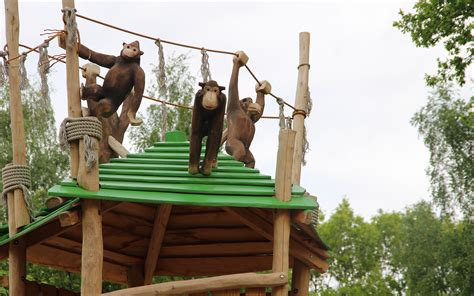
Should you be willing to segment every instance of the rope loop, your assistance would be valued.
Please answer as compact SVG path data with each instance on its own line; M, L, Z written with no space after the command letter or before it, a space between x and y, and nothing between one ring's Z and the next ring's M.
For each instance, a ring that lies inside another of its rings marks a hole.
M303 66L308 66L308 69L310 69L310 64L306 63L301 63L303 64L298 65L297 69L298 69Z
M207 81L212 80L211 75L209 61L209 56L206 49L203 47L202 49L201 47L201 52L202 56L201 61L201 72L202 78L204 83L209 82Z
M85 158L87 170L90 171L97 162L98 160L98 156L93 149L95 142L102 140L102 123L95 117L89 116L91 117L65 118L61 124L59 134L60 147L63 150L69 149L69 143L75 141L82 139L84 140L85 148L84 158Z
M292 114L292 118L293 118L297 115L302 115L305 119L307 116L307 112L305 110L299 109L295 109Z
M30 219L34 216L32 215L31 198L30 190L31 186L31 174L30 169L27 165L23 165L13 164L9 163L2 170L2 180L3 184L2 199L2 203L7 207L7 193L12 191L16 189L21 189L23 192L25 203L27 207L29 213Z

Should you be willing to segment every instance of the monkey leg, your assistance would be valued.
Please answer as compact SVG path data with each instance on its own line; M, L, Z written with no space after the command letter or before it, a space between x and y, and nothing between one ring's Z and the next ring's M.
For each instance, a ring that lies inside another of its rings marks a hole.
M101 85L95 84L89 84L81 87L81 99L84 100L89 100L98 101L104 98L104 96Z
M201 173L204 175L208 176L211 174L213 166L217 159L217 154L219 147L221 135L216 133L212 133L207 137L206 146L206 151L204 161L201 169Z
M225 148L228 154L233 156L235 160L239 161L244 162L247 152L245 147L241 141L237 139L233 138L227 140Z
M107 118L114 114L117 110L120 105L121 102L117 104L111 99L109 98L103 98L98 102L97 107L97 116L99 116Z
M250 150L247 149L247 152L244 158L243 162L244 162L246 167L250 168L254 168L255 166L255 160L253 155Z
M201 151L202 135L201 135L197 132L193 131L190 137L190 150L189 163L188 172L191 174L197 174L199 171L199 162Z

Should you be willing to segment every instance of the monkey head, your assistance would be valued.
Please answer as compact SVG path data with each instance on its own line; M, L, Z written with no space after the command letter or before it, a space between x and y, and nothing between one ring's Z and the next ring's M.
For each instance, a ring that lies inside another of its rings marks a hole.
M140 46L138 41L135 41L131 43L123 43L123 47L120 54L123 58L128 59L139 59L142 54L143 56L143 51L140 50Z
M249 115L252 119L253 120L262 113L262 109L260 105L256 103L253 102L252 98L248 97L240 100L240 105L243 111Z
M201 91L202 99L202 107L208 110L212 110L217 109L220 104L219 100L220 102L221 91L225 89L225 87L221 86L219 86L217 82L213 80L203 83L200 82L198 85L202 87Z

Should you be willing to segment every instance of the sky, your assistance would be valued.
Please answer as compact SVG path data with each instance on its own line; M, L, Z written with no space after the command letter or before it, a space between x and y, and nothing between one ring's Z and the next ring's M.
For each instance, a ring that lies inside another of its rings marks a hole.
M272 84L274 93L294 105L298 60L298 34L303 31L311 33L309 85L313 102L313 109L306 121L310 150L307 155L307 165L303 167L301 185L317 198L323 213L331 214L343 198L347 198L356 213L368 219L380 209L384 211L398 211L422 199L429 199L429 183L425 173L429 158L429 154L415 128L410 125L410 119L426 102L429 90L425 85L424 74L436 72L436 58L443 55L442 48L421 49L415 47L408 35L404 35L391 25L397 18L399 9L408 10L413 6L414 1L388 2L379 1L243 2L130 2L75 1L78 13L134 31L168 40L229 51L244 50L250 58L248 64L260 80L266 79ZM96 51L118 55L122 42L139 41L143 54L141 64L147 74L147 84L151 81L151 65L158 63L157 47L153 42L93 24L82 19L77 19L81 42ZM40 36L44 29L62 29L61 2L20 1L20 42L32 46L40 44L45 37ZM262 173L274 176L278 141L278 120L262 120L256 124L256 133L251 149L256 159L256 166ZM65 67L58 62L49 78L56 120L58 125L67 114ZM221 85L228 86L232 64L231 56L209 53L209 59L212 76ZM188 53L191 72L200 81L200 52L164 44L165 55ZM239 78L239 90L241 97L254 96L255 81L243 69ZM27 59L27 69L31 80L39 79L35 68L39 56L33 53ZM278 115L278 106L273 98L267 97L264 115ZM5 45L3 0L0 4L0 42ZM52 42L49 49L50 55L63 53L56 42ZM144 99L140 109L143 113L151 102ZM292 112L287 107L286 116ZM80 65L88 62L80 59Z

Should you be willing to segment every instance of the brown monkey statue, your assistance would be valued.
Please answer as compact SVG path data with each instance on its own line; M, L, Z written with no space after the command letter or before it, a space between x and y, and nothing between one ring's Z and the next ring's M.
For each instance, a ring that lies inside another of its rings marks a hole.
M110 69L106 75L102 86L95 83L84 85L81 90L81 99L97 101L97 114L90 114L99 117L109 117L116 112L119 107L130 93L129 103L130 105L127 115L132 125L140 125L142 120L136 118L136 113L141 103L145 85L145 74L143 70L140 66L140 57L143 53L140 49L139 42L135 41L128 44L125 42L119 56L108 55L96 52L81 44L78 44L78 53L81 58L86 59L96 64ZM64 47L64 41L60 40L61 47ZM60 37L64 40L64 35Z
M216 81L211 80L205 83L198 83L202 88L196 92L194 103L192 117L192 126L190 140L190 145L189 166L188 170L190 174L195 174L199 172L207 176L211 174L213 162L217 157L218 152L222 135L224 118L226 105L226 96L221 92L226 88L218 85ZM202 140L207 135L205 157L201 169L199 169L199 164Z
M238 85L238 78L240 67L244 66L248 59L244 52L239 51L233 60L233 67L229 85L229 100L227 108L227 122L228 126L227 137L225 148L228 154L232 155L236 160L244 162L246 167L254 168L255 164L255 160L253 155L249 149L255 133L255 124L263 114L265 103L264 95L271 92L271 85L266 81L262 81L256 88L257 95L255 104L250 97L239 100Z

